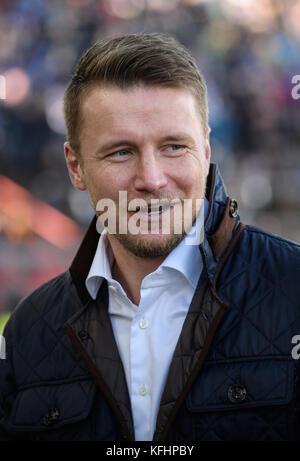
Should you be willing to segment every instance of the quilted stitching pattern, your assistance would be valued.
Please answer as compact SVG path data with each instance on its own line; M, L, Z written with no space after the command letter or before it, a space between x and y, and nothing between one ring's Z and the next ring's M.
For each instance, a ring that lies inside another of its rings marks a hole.
M168 437L183 441L189 432L193 434L193 440L295 440L300 439L299 420L299 400L295 400L295 384L299 390L299 363L291 358L291 337L300 333L300 295L299 291L300 269L300 246L251 227L243 233L236 251L229 258L220 277L218 287L218 295L229 304L230 308L215 336L204 367L189 394L186 405L180 411ZM230 384L241 384L246 386L248 392L245 401L237 405L230 402L227 393ZM246 363L246 375L243 370ZM186 423L183 429L182 419Z
M116 406L118 406L122 415L122 419L126 421L127 426L133 435L133 426L131 414L131 406L127 388L125 374L113 333L107 309L108 303L108 297L107 284L103 283L98 293L97 301L91 304L87 311L81 316L77 316L74 321L69 323L74 333L79 337L81 331L88 331L88 340L84 339L82 342L89 356L89 358L93 363L107 390L115 400Z
M231 308L227 318L215 338L214 343L214 351L221 358L236 356L244 356L245 354L258 356L279 354L291 357L291 337L300 332L300 300L298 287L299 283L295 283L296 278L300 281L300 245L283 243L281 239L271 237L264 233L259 234L250 230L242 234L241 241L237 250L228 261L220 279L218 292L222 299L229 303ZM253 259L253 252L247 253L246 249L258 245L257 239L260 239L261 248L267 248L268 253L257 251L257 258ZM289 279L291 274L294 279L294 283L290 285L289 296L286 296L285 280ZM238 267L238 275L232 269ZM282 246L285 246L287 251L283 251ZM289 267L293 267L292 275ZM229 331L231 339L228 340ZM247 290L242 290L245 285Z
M76 293L74 289L67 291L65 285L67 274L56 278L45 287L37 290L27 302L22 305L22 309L16 311L14 315L18 312L20 318L17 325L18 331L14 333L20 338L14 349L14 360L16 372L17 384L19 388L48 380L61 380L76 377L86 376L86 370L82 363L75 354L62 328L63 325L77 307L73 304L76 299ZM73 361L68 360L70 355L74 357ZM56 295L53 301L53 290ZM43 303L38 302L43 298Z
M300 246L249 226L243 233L238 244L224 266L218 282L218 296L231 306L215 335L203 366L170 428L167 439L171 441L196 440L300 440L300 391L299 364L291 358L291 337L300 333ZM108 403L96 386L81 357L71 344L62 327L82 306L68 271L41 287L24 300L12 316L4 333L7 341L7 361L0 361L0 438L6 438L4 428L14 430L14 437L37 440L122 440L122 435L119 423ZM191 329L189 334L181 337L177 347L172 380L178 383L177 390L184 385L201 349L193 340L195 332ZM118 363L108 384L113 394L121 396L124 389L121 364L118 357L90 349L95 365L104 372ZM214 206L207 223L207 233L211 232L223 212L226 195L223 183L216 170L214 193ZM170 382L166 390L162 416L166 419L178 396ZM243 385L247 391L244 402L234 403L228 400L228 388L232 385ZM60 408L60 418L54 427L44 427L43 418L48 409ZM128 410L128 400L120 398L119 403L125 415ZM91 320L95 331L102 325L96 314ZM211 277L218 261L210 259L208 268ZM207 247L207 259L212 257ZM205 317L201 324L205 331ZM162 419L162 427L166 421Z

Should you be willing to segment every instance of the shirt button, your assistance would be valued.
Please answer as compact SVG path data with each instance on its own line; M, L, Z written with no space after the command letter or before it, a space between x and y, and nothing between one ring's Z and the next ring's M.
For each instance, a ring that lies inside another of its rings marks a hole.
M147 393L147 387L145 385L141 385L139 389L139 393L141 396L145 396Z
M142 319L139 321L139 325L141 329L144 329L148 327L148 321L146 319Z

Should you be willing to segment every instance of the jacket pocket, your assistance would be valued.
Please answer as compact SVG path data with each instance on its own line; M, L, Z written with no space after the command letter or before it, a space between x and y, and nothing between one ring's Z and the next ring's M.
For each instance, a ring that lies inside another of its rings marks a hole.
M187 424L190 440L205 441L257 441L294 440L297 432L295 421L293 405L294 382L294 365L292 359L273 359L268 358L256 360L242 360L229 363L206 363L193 385L186 398Z
M90 413L94 398L95 392L95 384L90 380L65 381L63 382L39 383L19 390L14 403L10 417L9 430L31 432L52 430L84 420Z
M227 363L217 363L211 364L207 363L203 368L187 397L187 407L190 412L208 412L218 410L231 410L263 406L288 404L293 396L293 371L294 365L291 359L272 359L248 360L238 361Z

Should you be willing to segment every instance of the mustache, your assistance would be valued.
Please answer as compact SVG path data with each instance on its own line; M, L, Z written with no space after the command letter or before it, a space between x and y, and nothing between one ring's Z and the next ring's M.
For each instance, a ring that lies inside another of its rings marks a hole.
M128 203L127 207L128 211L143 211L156 210L160 209L161 210L166 209L177 204L182 203L182 200L177 197L168 197L152 198L147 200L145 199L141 199L137 198L133 199Z
M163 206L165 205L169 205L177 203L183 203L184 198L177 195L163 193L165 194L152 194L146 195L142 197L134 197L129 200L126 196L120 197L119 195L119 199L116 204L121 204L124 208L126 203L128 209L134 207L142 206L148 207L154 205L154 206L159 205Z

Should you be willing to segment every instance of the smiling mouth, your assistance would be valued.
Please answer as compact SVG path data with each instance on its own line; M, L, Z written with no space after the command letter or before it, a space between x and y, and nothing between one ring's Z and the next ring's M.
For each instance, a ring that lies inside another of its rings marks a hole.
M146 206L136 206L134 211L131 209L127 210L137 214L145 216L150 217L160 216L161 215L167 211L172 209L182 201L178 200L176 201L171 201L173 202L166 201L158 203L150 203Z
M158 215L169 209L175 205L173 204L168 204L164 203L166 204L154 205L150 205L147 207L137 207L136 212L144 214L150 216L154 215Z

